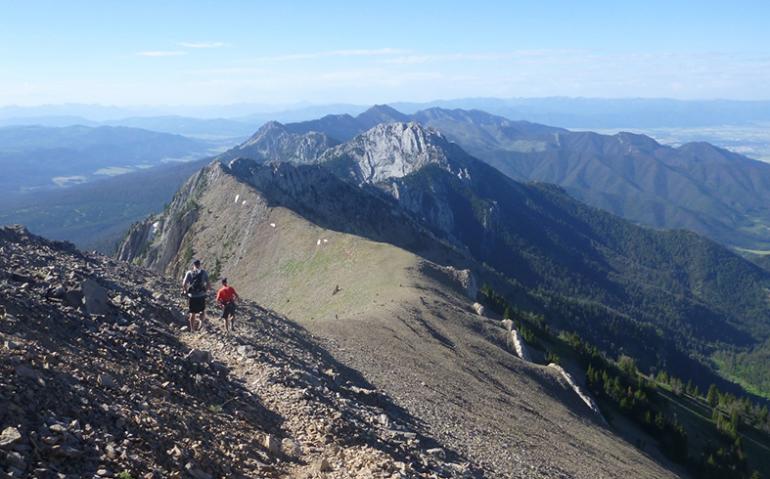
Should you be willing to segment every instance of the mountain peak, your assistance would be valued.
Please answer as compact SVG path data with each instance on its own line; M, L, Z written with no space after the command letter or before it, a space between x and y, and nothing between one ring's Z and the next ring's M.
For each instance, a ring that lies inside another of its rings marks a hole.
M353 162L353 174L358 181L365 183L378 183L391 178L399 178L419 170L430 164L436 164L445 169L452 169L455 161L464 152L447 140L441 133L415 122L380 123L346 143L328 151L323 155L322 162L345 158Z
M381 105L375 105L357 116L356 120L361 123L364 127L368 128L380 123L403 122L409 121L409 117L393 108L388 105L383 104Z
M286 126L281 123L277 121L268 121L261 126L252 136L252 138L265 135L266 134L278 132L287 132Z

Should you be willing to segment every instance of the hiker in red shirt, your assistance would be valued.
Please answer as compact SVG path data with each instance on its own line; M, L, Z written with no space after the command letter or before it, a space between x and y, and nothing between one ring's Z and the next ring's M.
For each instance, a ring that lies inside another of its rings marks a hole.
M227 278L221 279L222 287L217 291L216 300L222 309L223 307L222 318L225 323L225 328L227 332L234 330L235 302L236 299L240 299L237 293L233 287L228 285Z

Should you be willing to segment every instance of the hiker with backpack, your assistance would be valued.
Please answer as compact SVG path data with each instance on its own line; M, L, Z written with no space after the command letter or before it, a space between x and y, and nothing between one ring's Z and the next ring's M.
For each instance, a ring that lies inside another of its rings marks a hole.
M189 313L188 319L191 332L201 329L205 320L206 295L211 288L209 281L208 273L202 269L200 260L196 259L192 265L192 269L186 272L182 285L183 293L188 297ZM196 326L196 318L197 320L197 329Z
M241 299L233 287L228 285L228 281L226 277L221 279L222 287L217 291L216 299L223 311L221 316L225 324L225 330L228 332L234 330L235 305L235 299Z

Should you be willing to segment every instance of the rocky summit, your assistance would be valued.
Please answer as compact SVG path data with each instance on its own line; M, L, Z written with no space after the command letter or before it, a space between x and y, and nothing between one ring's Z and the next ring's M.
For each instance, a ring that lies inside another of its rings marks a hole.
M352 369L340 363L303 328L272 311L246 301L241 303L236 333L224 335L216 319L208 322L203 333L187 332L179 286L146 270L102 256L78 252L69 244L44 240L19 227L0 228L0 389L0 475L9 478L67 478L100 477L133 478L308 477L478 477L479 469L466 458L426 434L418 421Z

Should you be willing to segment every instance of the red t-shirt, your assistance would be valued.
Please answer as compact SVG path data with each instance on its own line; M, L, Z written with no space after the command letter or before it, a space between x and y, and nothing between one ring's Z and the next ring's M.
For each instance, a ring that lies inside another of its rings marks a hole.
M224 304L233 301L236 294L236 292L234 288L230 286L224 286L218 290L216 298L217 301Z

